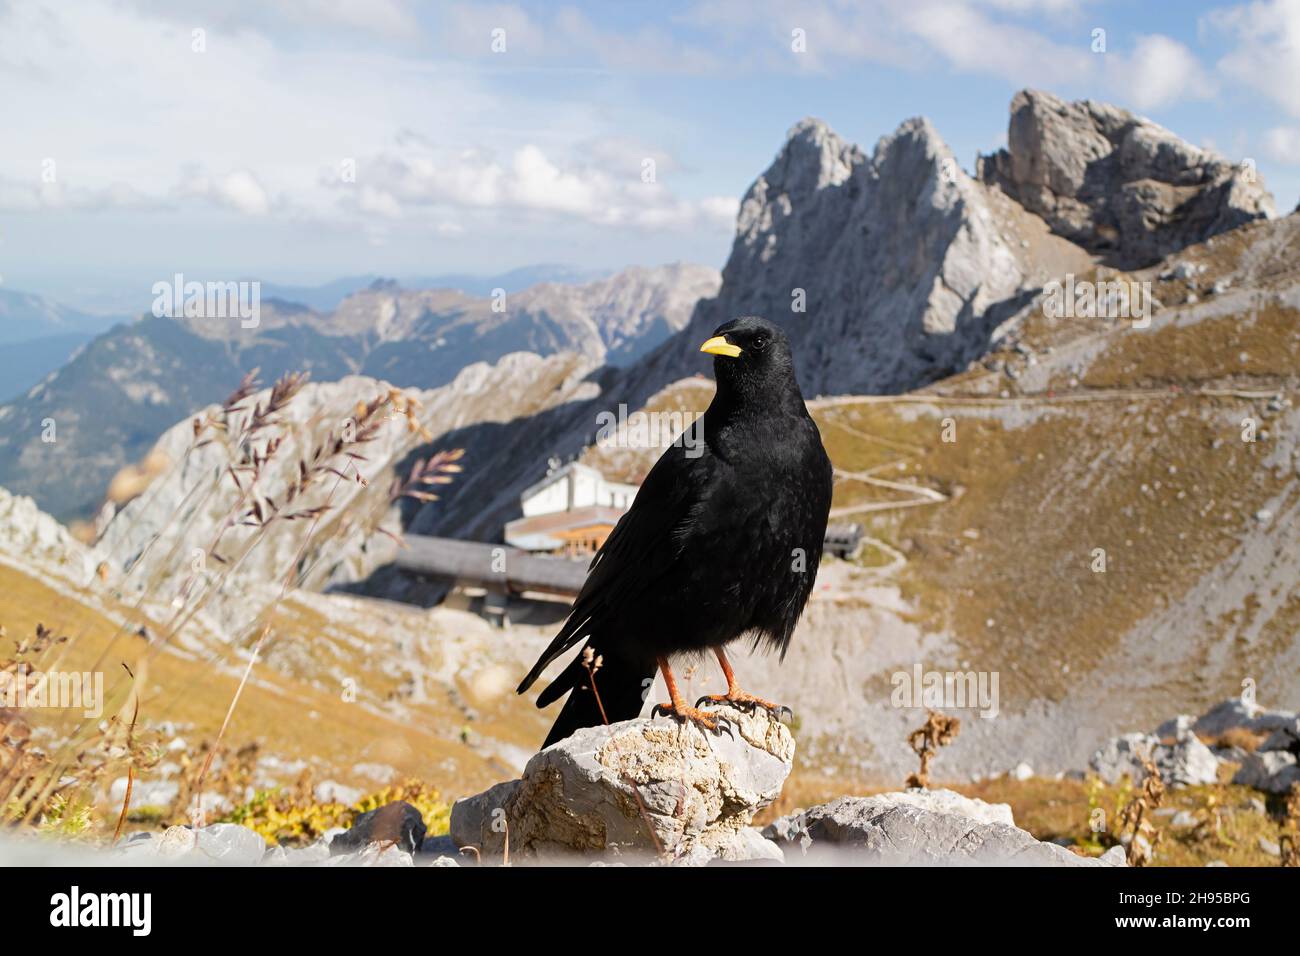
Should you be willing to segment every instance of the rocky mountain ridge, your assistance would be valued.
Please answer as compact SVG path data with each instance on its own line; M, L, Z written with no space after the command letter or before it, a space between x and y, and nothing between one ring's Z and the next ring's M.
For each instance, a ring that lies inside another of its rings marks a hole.
M449 290L402 290L384 282L350 296L328 316L281 300L262 302L257 328L243 328L238 318L146 318L116 328L88 344L67 364L24 395L0 407L0 485L35 498L43 508L62 518L87 517L99 505L110 478L118 469L143 457L161 434L179 420L229 393L247 371L259 367L265 382L289 372L305 372L321 383L360 373L403 387L434 388L448 384L467 366L521 352L579 355L596 364L629 360L684 325L696 298L716 292L716 271L681 263L651 269L633 268L608 278L575 287L550 283L492 300Z

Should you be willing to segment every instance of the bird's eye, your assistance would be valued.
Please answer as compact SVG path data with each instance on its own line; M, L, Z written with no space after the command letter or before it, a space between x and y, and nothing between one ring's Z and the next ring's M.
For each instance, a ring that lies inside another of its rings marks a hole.
M762 351L768 346L768 337L761 335L754 337L751 343L751 348L756 351Z

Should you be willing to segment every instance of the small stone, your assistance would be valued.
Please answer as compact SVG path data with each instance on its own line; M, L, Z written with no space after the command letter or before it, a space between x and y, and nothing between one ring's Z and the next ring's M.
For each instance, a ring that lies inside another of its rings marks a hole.
M168 828L158 842L157 852L159 856L167 858L174 858L186 855L194 850L197 844L197 839L193 831L183 826L173 826Z
M262 861L267 849L266 841L253 830L234 823L218 823L201 828L197 833L197 852L209 861L225 865L254 865Z
M283 866L288 865L287 855L285 849L277 845L268 849L262 860L260 865L265 866Z
M1278 844L1261 836L1258 840L1259 848L1265 853L1271 856L1280 856L1281 851Z
M1012 771L1011 776L1018 781L1026 781L1030 779L1034 776L1034 770L1030 764L1022 761Z
M304 847L284 847L286 866L305 866L320 863L330 858L329 843L323 839Z
M414 865L413 854L400 849L392 843L376 843L370 844L357 852L334 854L325 865L333 867L348 867L352 866L373 867L410 867Z

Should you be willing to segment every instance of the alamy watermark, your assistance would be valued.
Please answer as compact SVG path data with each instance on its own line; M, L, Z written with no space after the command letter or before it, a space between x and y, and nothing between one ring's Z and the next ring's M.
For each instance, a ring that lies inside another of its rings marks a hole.
M104 697L103 690L104 676L102 671L91 672L33 671L24 672L0 671L0 708L20 709L25 708L80 709L85 717L94 719L102 716Z
M616 411L602 411L597 416L597 428L596 445L601 448L666 448L673 444L685 447L687 458L698 458L702 453L704 444L701 419L704 413L692 411L638 411L629 413L628 405L620 403Z
M61 928L94 927L116 927L129 928L136 937L150 936L152 894L148 892L82 892L78 885L72 885L69 891L53 894L50 899L51 910L49 920L51 926Z
M1054 279L1043 287L1044 298L1042 305L1044 315L1049 319L1074 318L1133 319L1133 329L1144 329L1150 326L1152 296L1150 282L1123 279L1103 280L1077 280L1073 274L1067 274L1064 282Z
M993 719L999 714L999 672L973 671L926 671L919 661L911 671L897 671L890 676L892 685L891 706L898 708L922 708L942 710L979 709L980 718Z
M261 281L186 281L182 273L176 273L171 282L161 281L154 283L151 290L153 295L152 314L160 318L238 318L243 329L257 328L260 322Z

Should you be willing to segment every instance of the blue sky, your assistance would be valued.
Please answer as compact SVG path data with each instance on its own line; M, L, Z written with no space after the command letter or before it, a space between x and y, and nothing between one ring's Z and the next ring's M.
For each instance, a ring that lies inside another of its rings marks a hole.
M1025 85L1113 102L1149 116L1194 143L1255 161L1284 214L1300 199L1300 1L1137 3L1087 0L881 0L780 3L757 0L576 4L407 3L402 0L194 0L0 0L0 287L43 292L84 306L147 303L149 285L178 271L199 280L250 277L310 284L349 274L493 273L541 261L604 269L679 260L724 264L737 202L800 117L813 114L866 148L912 115L928 115L965 165L1004 142L1009 97Z

